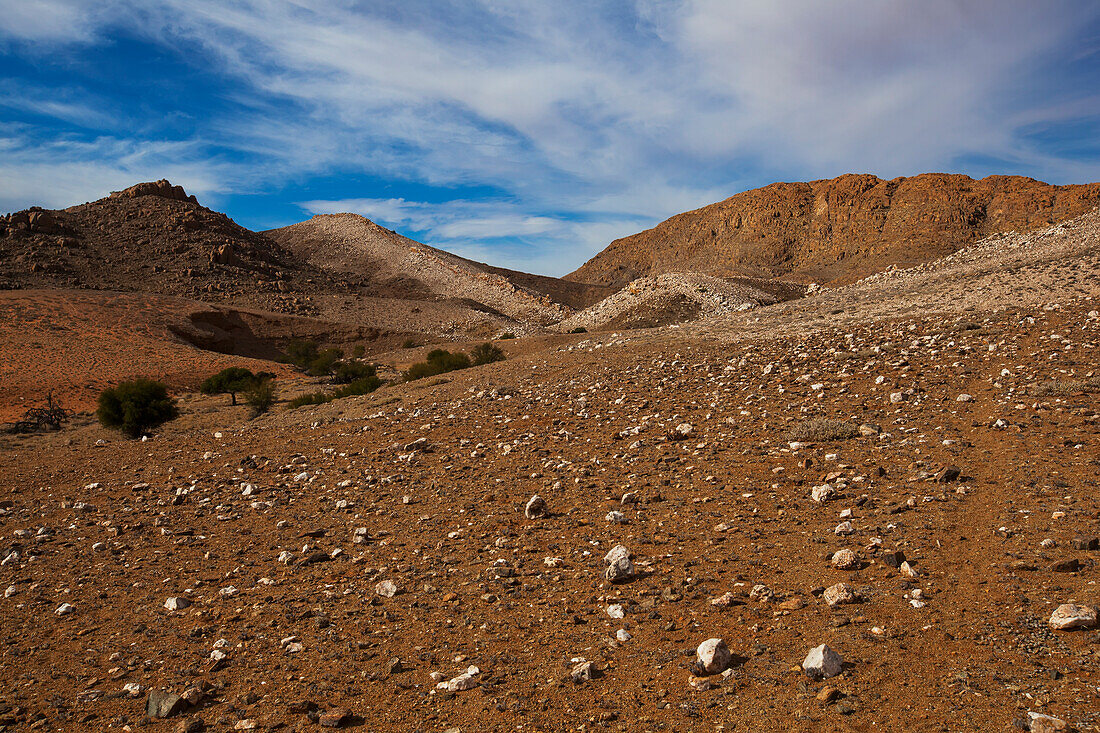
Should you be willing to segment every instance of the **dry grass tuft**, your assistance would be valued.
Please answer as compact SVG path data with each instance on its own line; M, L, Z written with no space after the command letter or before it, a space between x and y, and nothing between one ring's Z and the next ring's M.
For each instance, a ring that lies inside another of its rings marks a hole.
M1051 380L1030 386L1028 391L1032 396L1041 397L1066 397L1084 393L1100 392L1100 376L1083 380Z
M788 440L802 442L816 442L847 439L860 436L859 427L847 421L829 418L813 418L795 426L788 435Z

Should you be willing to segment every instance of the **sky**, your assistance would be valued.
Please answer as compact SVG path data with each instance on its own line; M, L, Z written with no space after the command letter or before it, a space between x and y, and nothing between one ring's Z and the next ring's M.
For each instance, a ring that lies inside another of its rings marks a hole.
M932 171L1024 175L1059 184L1100 181L1100 2L1083 0L294 0L0 0L0 209L57 208L93 200L140 181L167 178L252 230L280 227L322 213L353 211L419 240L480 261L553 276L570 272L612 241L674 215L774 181L814 180L857 171L889 178Z

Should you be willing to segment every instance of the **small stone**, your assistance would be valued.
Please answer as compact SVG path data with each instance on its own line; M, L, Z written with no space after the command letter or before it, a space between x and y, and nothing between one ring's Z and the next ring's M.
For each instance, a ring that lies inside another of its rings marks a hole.
M843 660L841 656L827 645L823 643L809 652L802 665L805 674L814 679L828 678L840 674L843 670Z
M1100 549L1100 538L1094 537L1077 537L1072 540L1072 547L1077 550L1090 551L1094 551Z
M155 690L150 692L149 696L146 703L146 715L151 718L168 718L182 711L187 704L180 695Z
M947 466L938 471L932 478L933 481L937 483L950 483L958 480L961 474L961 469L954 466Z
M319 725L323 727L337 728L343 725L349 721L351 714L349 710L345 708L335 708L321 714L318 719Z
M1050 618L1048 623L1051 628L1057 630L1070 630L1091 628L1097 625L1097 609L1088 606L1073 604L1062 604L1056 608Z
M875 424L867 423L859 425L859 431L862 437L869 437L880 434L882 431L881 427Z
M707 674L718 674L725 670L730 664L732 657L729 649L724 640L717 638L711 638L701 643L696 650L697 664L700 670Z
M628 521L627 517L621 512L616 510L612 510L605 516L605 520L617 524L626 524Z
M1052 716L1033 712L1028 712L1028 730L1032 733L1053 733L1066 730L1067 724L1065 721Z
M469 666L466 671L447 681L438 683L436 688L451 692L464 691L472 689L478 686L477 677L480 673L479 667L474 666Z
M852 534L854 530L853 524L849 521L844 521L838 525L834 530L834 533L839 536L844 536Z
M823 598L830 607L842 604L855 603L858 599L856 592L849 584L841 582L827 588L823 594Z
M845 548L840 550L833 554L831 562L834 567L841 570L855 570L860 568L860 559L856 552L850 549Z
M825 685L819 692L816 697L817 700L823 703L827 704L835 700L840 697L840 693L838 689L829 685Z
M900 403L905 400L906 396L903 392L894 392L889 394L889 399L892 404Z
M607 580L613 583L628 580L633 577L635 571L630 552L624 545L616 545L606 554L604 559L608 566L605 572L605 576Z
M706 691L715 688L716 686L712 681L704 677L698 677L691 674L688 678L688 685L698 691Z
M589 681L593 679L595 672L592 662L586 661L582 661L574 666L570 673L572 679L575 683L579 683Z
M1054 572L1078 572L1081 568L1080 561L1075 558L1069 558L1054 562L1050 567L1050 570Z
M612 604L607 607L606 612L609 617L615 619L620 619L624 617L625 613L623 606L619 604Z
M72 614L74 610L74 606L68 603L62 603L54 612L59 616L64 616Z
M164 608L171 611L176 611L183 610L190 607L191 603L188 599L181 597L168 597L164 604Z
M196 718L188 718L190 719L181 720L175 729L174 733L199 733L204 730L205 726L203 720Z
M624 629L621 629L616 632L616 639L620 642L625 642L630 641L633 637L629 632Z
M395 583L390 580L384 580L375 585L375 591L378 596L387 598L391 598L398 593L398 589Z
M545 517L547 512L547 506L545 500L540 496L536 494L530 498L525 507L525 516L529 519L536 519Z
M956 397L956 401L961 403L970 402L974 400L973 396L969 394L965 393L961 393Z
M753 601L764 603L771 601L774 597L774 593L768 586L761 584L756 584L749 593L749 599Z
M823 503L834 497L836 493L835 489L830 484L823 484L825 485L816 486L811 489L811 498L816 502Z

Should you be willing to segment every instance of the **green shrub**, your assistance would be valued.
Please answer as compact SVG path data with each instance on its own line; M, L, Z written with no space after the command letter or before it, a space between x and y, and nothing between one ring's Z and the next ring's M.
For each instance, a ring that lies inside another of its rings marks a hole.
M296 397L289 401L288 408L293 409L308 405L316 405L325 404L335 398L331 395L321 392L315 392Z
M505 360L505 355L502 349L489 343L484 343L475 347L470 354L474 365L480 365L492 363Z
M166 385L147 379L135 379L105 389L99 394L96 415L100 423L107 427L120 430L128 436L136 438L151 429L179 416L175 400L168 395Z
M307 370L319 355L318 345L311 341L300 339L293 339L287 344L286 351L286 360L290 363L302 370Z
M343 353L340 349L332 348L321 351L316 358L310 363L305 371L311 376L325 376L331 374L336 364L343 358Z
M229 367L204 380L199 387L201 392L208 395L229 393L231 397L231 404L236 406L237 402L236 394L246 390L253 385L257 378L249 369L238 367Z
M277 399L277 389L273 378L257 378L244 392L245 401L252 409L254 417L267 412Z
M290 409L311 405L322 405L337 399L368 394L382 386L382 381L374 373L348 383L332 393L328 393L320 391L299 396L289 401L288 405Z
M406 349L417 348L420 344L414 339L410 338L403 341L402 348Z
M498 337L499 340L503 340L514 339L516 338L515 334L511 332L505 332Z
M348 384L360 379L377 375L375 365L363 362L353 361L343 361L336 364L333 370L333 382L337 384Z
M414 364L403 374L407 382L422 378L441 374L452 371L468 368L472 365L469 357L462 353L454 353L440 349L435 349L428 353L426 361Z
M352 356L356 359L360 359L364 356L365 352L365 347L361 344L356 344L353 349Z
M376 375L372 374L371 375L362 377L351 382L338 390L335 394L335 398L364 395L373 392L382 386L382 382Z
M582 326L578 326L569 331L570 334L580 334L587 333L587 329Z

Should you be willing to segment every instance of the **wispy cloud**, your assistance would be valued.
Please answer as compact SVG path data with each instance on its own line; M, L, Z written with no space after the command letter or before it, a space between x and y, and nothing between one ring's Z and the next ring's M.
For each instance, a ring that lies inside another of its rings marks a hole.
M434 243L536 266L575 266L615 236L756 185L866 171L889 177L933 170L1022 173L1062 183L1100 178L1100 160L1052 147L1032 134L1036 126L1100 125L1099 75L1089 66L1100 7L1084 0L897 1L726 0L560 0L411 0L362 4L348 0L158 0L150 1L0 0L0 13L22 20L0 28L0 47L27 58L61 48L110 55L118 38L134 39L176 56L191 75L218 81L210 110L191 108L195 130L165 135L177 145L175 165L210 190L285 191L287 206L307 198L293 191L302 180L348 181L348 189L304 205L313 212L338 204L399 228L429 235ZM74 153L78 166L128 174L157 159L157 130L125 139L138 156L120 163L105 122L94 119L104 99L76 85L47 94L0 97L0 104L90 128L85 147ZM28 179L27 196L72 147L40 135L23 139L7 167ZM397 197L354 182L364 177L392 182ZM465 189L491 191L479 199Z

